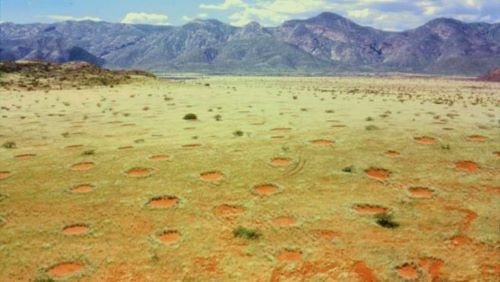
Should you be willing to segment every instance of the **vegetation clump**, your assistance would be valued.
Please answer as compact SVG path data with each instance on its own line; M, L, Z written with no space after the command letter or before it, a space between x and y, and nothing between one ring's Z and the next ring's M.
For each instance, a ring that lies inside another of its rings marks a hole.
M233 135L237 137L240 137L244 135L244 132L240 130L237 130L233 132Z
M233 233L234 237L247 239L248 240L255 240L260 238L261 236L260 232L256 230L252 229L244 228L246 227L239 226L233 230Z
M13 149L17 148L16 143L11 141L8 141L6 142L1 146L7 149Z
M392 229L399 227L400 224L394 221L391 215L386 214L376 215L376 223L381 226L385 228Z
M197 120L197 116L196 115L192 113L189 113L184 116L184 120Z

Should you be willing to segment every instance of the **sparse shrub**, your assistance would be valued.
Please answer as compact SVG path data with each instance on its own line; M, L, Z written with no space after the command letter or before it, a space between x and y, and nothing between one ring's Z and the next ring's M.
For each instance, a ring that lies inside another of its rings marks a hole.
M373 118L372 117L368 117L364 120L369 121L373 121Z
M385 228L393 229L399 227L399 223L398 223L394 221L393 220L392 216L387 214L376 215L376 223L381 226Z
M344 172L349 173L353 173L354 171L354 166L347 166L349 167L345 167L341 170Z
M195 114L191 113L188 114L187 113L184 117L184 120L197 120L197 116Z
M256 230L252 229L244 228L246 227L239 226L233 230L233 233L234 237L244 238L248 240L255 240L260 238L261 236L260 232Z
M329 109L331 110L326 110L325 112L329 114L331 114L335 112L336 111Z
M369 131L375 130L378 130L379 128L377 126L371 125L369 125L364 128Z
M244 132L240 130L237 130L233 132L233 135L237 137L240 137L244 135Z
M7 149L13 149L17 148L16 143L11 141L8 141L6 142L1 146Z
M446 150L450 150L451 148L449 144L445 144L447 145L443 145L442 144L441 149Z
M87 150L83 152L82 155L86 156L90 155L94 155L95 154L95 150Z
M217 121L221 121L222 120L222 116L219 114L218 114L214 116L215 120Z

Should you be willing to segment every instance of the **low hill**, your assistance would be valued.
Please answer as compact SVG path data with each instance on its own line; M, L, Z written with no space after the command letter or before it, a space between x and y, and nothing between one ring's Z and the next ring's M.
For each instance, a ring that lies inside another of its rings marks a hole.
M155 76L144 71L136 70L110 70L82 61L75 61L59 64L36 60L19 60L14 62L9 61L0 63L0 86L7 89L37 90L42 89L58 89L77 88L99 86L106 86L113 87L114 85L131 82L134 76L141 76L154 78Z

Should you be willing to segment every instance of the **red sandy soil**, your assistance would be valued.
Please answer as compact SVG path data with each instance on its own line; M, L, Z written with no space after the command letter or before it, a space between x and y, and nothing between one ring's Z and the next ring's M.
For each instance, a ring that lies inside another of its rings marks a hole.
M271 164L274 166L279 167L283 167L287 166L292 162L291 159L280 157L276 157L271 160Z
M158 239L162 242L166 244L171 244L177 242L181 239L181 235L178 231L174 230L167 230L169 231L165 231L158 235Z
M362 261L358 261L360 262L356 262L353 267L354 272L356 272L362 282L376 282L378 281L372 270L365 265Z
M398 275L403 278L409 280L414 280L418 278L419 274L417 269L416 266L415 266L411 264L404 264L402 265L397 267L396 270Z
M302 252L293 250L283 250L277 257L278 260L281 261L300 261L302 258Z
M133 177L146 177L151 175L153 171L153 169L147 168L133 168L127 171L127 175Z
M379 180L385 180L389 178L391 174L391 172L385 169L381 168L370 168L365 171L365 173L370 177Z
M68 262L66 263L61 263L56 265L52 267L48 270L48 274L55 277L62 277L71 275L81 270L84 266L83 264L79 263Z
M83 147L83 145L79 144L75 144L73 145L69 145L64 148L71 149L75 149Z
M427 145L435 144L437 142L435 138L426 136L421 136L423 137L415 137L414 140L419 143Z
M294 218L289 216L279 216L281 217L274 218L272 221L273 224L279 226L290 226L295 224L296 222Z
M467 136L467 140L475 142L483 142L489 139L488 138L488 137L480 135L469 135L471 136Z
M78 163L71 166L71 170L76 171L86 171L91 169L96 165L92 162L80 162L82 163Z
M179 200L177 197L169 196L165 196L167 197L163 197L153 198L153 199L149 201L148 205L153 208L167 208L172 207L178 204Z
M11 173L7 171L0 171L0 180L1 180L5 179L9 177Z
M83 184L76 186L71 189L71 192L76 193L87 193L92 191L95 187L93 185L89 184Z
M256 185L254 188L255 193L259 195L270 195L278 192L279 190L277 186L273 184L263 184L259 185Z
M169 160L169 156L168 155L164 155L160 154L162 155L154 155L150 156L149 160L150 159L156 161L164 161Z
M409 187L408 190L411 196L415 198L429 198L433 196L434 192L433 190L426 187Z
M27 160L32 158L36 156L36 154L26 153L28 154L24 154L16 155L15 158L21 160Z
M218 171L208 171L200 174L200 178L205 181L216 181L220 180L224 177L223 173L222 173Z
M69 235L78 235L87 233L89 229L85 224L74 224L76 225L71 225L66 227L63 229L63 233Z
M480 167L477 163L476 163L472 161L460 161L455 163L456 168L460 170L470 172L474 172L481 168Z
M312 144L322 146L327 146L335 144L333 143L335 142L331 140L321 139L318 139L310 141Z
M386 151L385 155L392 158L398 157L400 156L400 152L393 150L390 150Z
M223 204L214 208L214 214L221 216L232 216L240 214L244 212L245 210L243 207L234 205Z
M376 205L362 204L356 204L358 205L354 205L353 208L357 213L364 215L375 215L387 213L389 210L388 208Z

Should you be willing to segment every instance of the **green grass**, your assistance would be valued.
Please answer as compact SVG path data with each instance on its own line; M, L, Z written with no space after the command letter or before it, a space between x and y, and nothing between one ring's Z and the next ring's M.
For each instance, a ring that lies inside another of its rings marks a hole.
M239 226L233 230L233 233L234 237L247 239L248 240L254 240L258 239L262 236L260 232L256 230L252 229L244 228L246 227Z

